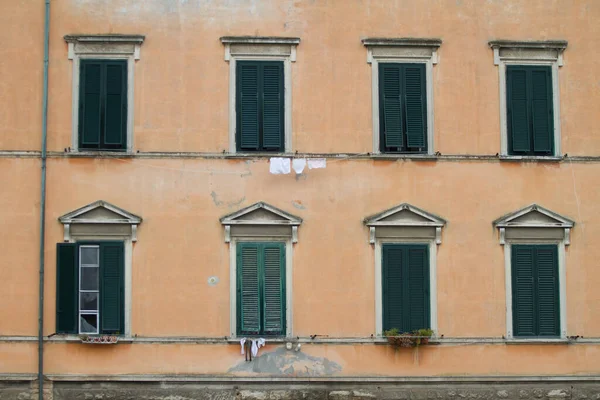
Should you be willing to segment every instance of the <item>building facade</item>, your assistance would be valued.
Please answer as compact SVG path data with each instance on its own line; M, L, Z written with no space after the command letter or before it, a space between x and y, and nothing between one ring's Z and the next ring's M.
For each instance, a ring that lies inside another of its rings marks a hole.
M70 0L38 1L0 1L0 150L2 266L0 270L0 398L304 399L397 398L600 398L600 275L596 239L600 234L600 97L595 40L600 34L600 3L593 0L554 1L262 0Z

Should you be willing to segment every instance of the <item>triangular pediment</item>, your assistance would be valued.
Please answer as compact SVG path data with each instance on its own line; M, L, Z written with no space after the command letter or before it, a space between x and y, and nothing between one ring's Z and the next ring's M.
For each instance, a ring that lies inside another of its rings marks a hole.
M259 202L231 214L224 216L220 220L223 225L235 225L239 224L254 225L288 225L297 226L301 224L302 219L263 202Z
M109 223L113 224L117 223L126 224L138 224L142 222L142 218L136 215L102 200L100 200L85 206L59 217L59 221L64 224L87 223Z
M445 225L446 221L438 216L418 208L407 203L404 203L397 206L379 213L366 218L365 217L364 223L368 226L430 226L441 227Z
M533 204L506 215L494 221L494 225L498 227L561 227L568 228L573 227L574 222L568 218L535 204Z

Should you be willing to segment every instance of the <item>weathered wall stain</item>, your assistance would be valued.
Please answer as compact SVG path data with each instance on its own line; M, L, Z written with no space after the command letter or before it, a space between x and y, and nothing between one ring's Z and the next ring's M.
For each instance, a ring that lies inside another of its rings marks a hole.
M288 351L284 347L280 347L271 352L266 352L254 358L252 362L247 362L242 360L234 367L228 370L228 373L254 373L276 375L307 376L313 376L332 375L341 372L342 368L339 364L324 357L316 357L308 355L302 352Z
M213 201L213 202L216 206L220 206L224 205L229 208L237 207L241 205L245 200L245 196L240 199L236 201L232 201L226 202L219 200L216 192L212 191L210 195Z
M294 200L291 202L294 207L301 210L307 209L306 208L302 203L300 200Z

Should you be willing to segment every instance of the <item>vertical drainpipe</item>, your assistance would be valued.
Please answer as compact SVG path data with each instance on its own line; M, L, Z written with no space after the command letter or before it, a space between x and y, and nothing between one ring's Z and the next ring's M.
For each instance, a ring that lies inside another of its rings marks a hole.
M47 120L48 98L48 75L49 53L49 34L50 12L50 0L45 0L44 52L43 77L42 116L42 138L41 161L40 225L39 265L39 303L38 307L39 311L38 322L38 389L39 387L38 399L43 400L43 356L44 302L44 270L45 238L45 216L46 186L46 159L47 137Z

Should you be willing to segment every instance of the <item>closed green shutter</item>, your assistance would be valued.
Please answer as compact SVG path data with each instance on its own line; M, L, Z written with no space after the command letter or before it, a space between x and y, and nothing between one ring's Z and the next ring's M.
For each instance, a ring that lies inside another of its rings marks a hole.
M263 147L268 150L278 150L282 148L282 136L284 123L283 96L283 63L266 63L262 67L263 73Z
M535 155L551 155L553 151L553 115L551 73L550 67L525 66L507 66L507 124L509 144L509 150L510 154Z
M284 137L284 75L282 62L266 61L239 61L237 65L236 100L236 112L237 118L236 141L238 151L283 151Z
M429 257L427 245L415 244L383 244L382 272L383 290L383 330L398 328L402 333L430 327Z
M100 312L102 333L124 333L124 298L123 294L124 266L124 246L122 242L100 242L100 249L101 287L101 307Z
M425 148L426 140L425 141L426 124L425 105L426 101L425 92L425 65L409 65L404 66L404 80L406 120L407 147L422 150Z
M557 247L553 245L512 245L513 332L516 337L529 336L549 336L553 337L560 336L559 286L558 277L558 260Z
M258 334L260 331L260 305L259 282L259 245L254 243L240 243L237 247L237 267L238 277L237 281L238 301L238 334Z
M125 150L127 146L126 142L127 122L127 62L116 60L82 60L80 67L79 141L80 147L84 149L107 150Z
M79 287L78 280L78 248L76 244L68 243L59 243L57 246L57 276L56 297L57 301L56 308L56 333L77 333L78 305L78 291Z
M263 249L264 262L263 285L264 307L263 332L266 334L283 334L285 330L285 252L284 245L280 243L264 244Z
M401 101L401 69L399 65L389 64L380 64L380 89L383 93L382 100L382 105L384 126L383 130L386 148L403 148L404 142Z
M421 64L404 64L382 63L379 66L380 125L380 151L385 152L425 152L427 148L427 118L425 65Z

